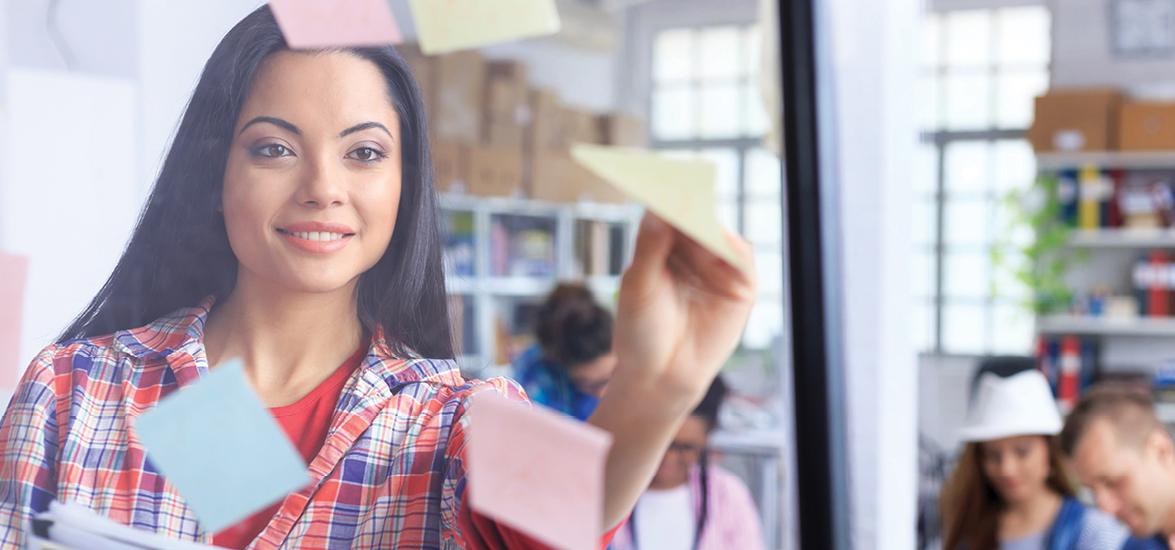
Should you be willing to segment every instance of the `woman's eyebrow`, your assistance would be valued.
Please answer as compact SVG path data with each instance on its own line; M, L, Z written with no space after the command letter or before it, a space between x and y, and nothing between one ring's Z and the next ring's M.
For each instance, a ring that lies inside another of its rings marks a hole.
M259 116L254 118L244 125L238 134L243 133L246 129L255 124L262 123L269 123L280 127L301 137L302 133L301 130L295 125L285 120L276 117L268 116Z
M364 122L348 128L339 133L339 137L341 138L354 133L368 129L376 128L385 132L389 137L393 137L387 127L382 124L377 122L370 121L368 122Z

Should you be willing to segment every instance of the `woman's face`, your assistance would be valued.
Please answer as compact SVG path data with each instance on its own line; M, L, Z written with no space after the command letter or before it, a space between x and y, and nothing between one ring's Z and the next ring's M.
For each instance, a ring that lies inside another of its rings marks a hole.
M1049 448L1045 438L1040 436L1017 436L982 443L980 447L980 458L984 474L1005 502L1022 502L1037 495L1040 491L1045 490L1048 477L1050 472Z
M654 489L668 489L677 487L687 482L690 467L697 463L706 448L708 440L707 422L701 416L689 415L679 430L662 460L650 486Z
M401 190L401 141L399 121L382 74L375 64L349 53L300 53L285 51L270 56L260 69L237 122L225 172L222 208L229 240L240 265L238 285L246 278L252 283L302 292L324 292L353 287L359 276L377 263L391 242Z

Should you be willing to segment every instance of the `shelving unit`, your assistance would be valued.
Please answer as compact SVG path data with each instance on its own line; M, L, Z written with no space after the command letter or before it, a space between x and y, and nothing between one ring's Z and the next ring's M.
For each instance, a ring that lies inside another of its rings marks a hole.
M1037 154L1037 170L1049 171L1067 169L1078 169L1084 166L1093 165L1105 169L1148 170L1168 170L1175 169L1175 152L1169 151L1139 152L1128 152L1109 151L1105 152L1057 153Z
M1096 248L1139 249L1164 248L1175 249L1175 231L1168 229L1101 229L1097 230L1075 230L1070 238L1069 244L1075 247Z
M449 223L461 226L466 232L453 238L453 231L446 235L446 286L450 297L461 297L465 306L455 329L472 334L458 335L458 340L466 343L458 351L461 369L473 374L500 371L497 326L499 319L509 324L518 305L540 302L558 281L573 280L585 282L603 304L612 304L619 285L620 268L630 260L638 222L644 209L634 204L557 203L525 199L446 194L440 197L440 205L446 217L463 217ZM586 273L577 256L576 228L581 221L604 223L622 233L619 265L610 261L608 274ZM525 244L542 258L515 262L510 249L518 234L509 234L511 224L524 227L519 232L553 233L549 240L537 238ZM466 315L472 315L472 322L465 322Z
M1042 334L1063 334L1109 336L1171 337L1175 337L1175 319L1167 318L1127 318L1095 317L1071 315L1057 315L1038 318L1037 331Z

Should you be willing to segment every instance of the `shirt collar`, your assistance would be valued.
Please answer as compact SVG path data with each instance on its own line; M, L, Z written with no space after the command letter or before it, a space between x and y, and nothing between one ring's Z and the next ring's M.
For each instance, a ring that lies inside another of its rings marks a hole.
M179 385L183 386L204 375L208 368L203 341L205 323L216 299L210 295L194 307L180 309L141 327L117 332L113 336L114 346L120 351L137 359L136 364L163 362L171 368ZM394 353L387 341L382 327L376 327L367 353L362 364L363 377L383 380L389 389L408 383L422 382L453 386L460 386L466 383L453 359L425 359L413 352L402 354Z

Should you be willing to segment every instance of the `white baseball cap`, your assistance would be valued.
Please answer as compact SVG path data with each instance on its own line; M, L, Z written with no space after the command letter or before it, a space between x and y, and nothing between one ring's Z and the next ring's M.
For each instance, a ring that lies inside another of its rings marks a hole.
M986 373L980 377L978 391L964 427L960 433L963 442L987 441L1009 437L1028 435L1056 435L1062 430L1062 420L1047 380L1039 371L1031 369L1006 377L1001 377L993 373Z

